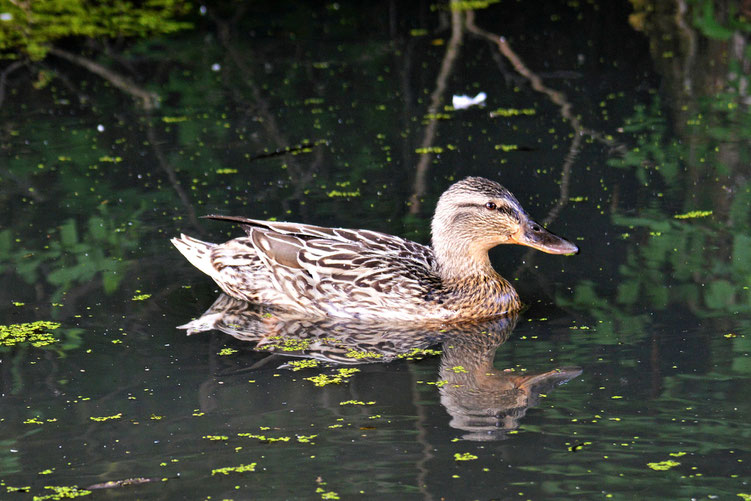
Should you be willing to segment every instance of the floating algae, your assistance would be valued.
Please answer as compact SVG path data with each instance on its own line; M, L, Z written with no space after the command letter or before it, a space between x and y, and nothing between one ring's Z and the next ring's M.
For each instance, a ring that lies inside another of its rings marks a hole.
M58 341L49 331L57 329L61 324L49 321L35 321L37 322L27 323L4 325L0 325L0 347L10 347L27 344L38 348L48 346Z

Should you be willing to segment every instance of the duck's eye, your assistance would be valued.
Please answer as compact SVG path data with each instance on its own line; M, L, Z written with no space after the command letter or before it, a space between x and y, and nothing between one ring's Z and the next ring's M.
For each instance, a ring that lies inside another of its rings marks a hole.
M535 232L540 232L541 230L540 226L539 226L535 224L530 228Z
M488 202L485 204L485 208L489 210L495 210L497 209L497 205L493 202Z

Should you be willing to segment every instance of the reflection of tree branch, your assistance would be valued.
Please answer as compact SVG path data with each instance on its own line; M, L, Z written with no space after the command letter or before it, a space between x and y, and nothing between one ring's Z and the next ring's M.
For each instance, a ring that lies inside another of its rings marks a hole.
M218 37L229 58L240 71L242 75L241 80L250 90L258 114L262 117L261 124L266 130L268 135L276 144L279 149L287 149L291 144L282 133L275 116L270 110L270 106L264 98L258 85L255 85L253 71L245 61L248 54L240 54L232 43L229 26L229 22L220 19L209 9L209 13L217 26ZM286 162L290 172L290 179L296 186L296 194L299 196L312 177L315 170L310 169L304 170L294 159L290 159ZM238 11L235 20L240 16L242 11Z
M458 56L463 36L463 13L461 9L451 8L451 37L446 49L439 73L436 80L436 86L430 97L430 104L427 111L429 121L425 129L422 142L420 146L421 150L428 148L432 145L436 133L438 121L437 114L444 95L448 78L453 69L455 60ZM429 165L433 155L429 153L421 153L416 170L412 196L411 195L409 212L414 215L419 213L421 208L421 199L426 191L426 178Z
M415 37L411 37L401 46L401 57L396 50L394 53L395 61L393 66L400 68L399 77L400 87L402 98L404 104L401 109L401 122L405 124L410 123L410 119L414 116L413 94L411 85L413 76L411 72L415 42ZM412 165L414 155L412 138L405 133L402 137L401 156L401 164L406 167ZM399 219L403 214L403 207L399 204L394 204L390 219ZM405 172L399 183L406 187L411 177L411 172Z
M104 79L117 88L139 100L143 109L148 110L154 109L157 105L158 101L158 95L152 91L147 91L125 77L111 70L92 60L66 51L58 48L53 47L49 49L49 53L53 54L74 64L82 67Z
M572 107L563 93L546 87L541 78L529 69L512 49L504 37L490 33L476 26L474 11L468 11L465 22L468 31L497 45L500 53L511 63L516 72L528 80L532 88L538 92L545 94L550 100L560 108L560 114L571 126L574 130L574 138L570 146L562 168L559 198L556 204L542 221L544 225L548 225L555 220L562 209L567 205L569 198L570 171L579 152L584 131L579 120L572 112ZM515 274L518 275L531 265L534 251L529 250Z
M683 38L686 44L685 53L683 61L683 91L687 94L691 94L692 90L692 72L696 56L697 38L695 31L688 25L685 18L688 11L688 6L685 0L676 0L676 4L675 23L679 33Z
M423 403L424 398L419 394L418 387L418 381L414 370L410 367L409 373L411 377L411 389L412 401L415 406L416 421L415 424L417 431L416 441L421 445L421 457L415 464L417 471L417 485L423 497L426 501L430 501L434 498L427 489L428 483L428 475L430 471L429 463L434 457L433 452L434 448L431 444L428 438L428 419L426 407Z
M577 119L571 115L571 105L568 103L564 94L549 88L544 85L542 79L536 74L527 68L523 62L511 48L505 38L486 31L476 26L474 21L475 17L474 11L468 11L465 22L467 30L471 33L477 36L485 39L497 45L500 52L512 65L517 72L529 81L533 89L539 92L546 94L553 102L561 107L561 114L567 119L573 121Z
M466 27L469 32L477 36L497 45L499 51L511 64L515 70L529 82L531 87L536 91L546 95L550 100L559 107L561 116L570 124L574 131L574 135L562 167L559 197L557 202L542 221L543 225L548 225L556 219L560 212L568 203L570 194L569 189L573 164L580 151L584 136L589 136L596 140L605 144L614 149L623 149L621 145L601 133L585 128L578 117L573 113L571 104L563 93L547 87L541 78L527 67L519 56L514 52L505 38L486 31L476 26L474 11L468 11L466 17ZM535 251L530 250L525 256L523 263L516 271L517 276L531 265Z
M8 76L14 71L27 64L23 61L15 61L6 67L0 74L0 108L4 100L5 94L5 87Z
M438 119L434 116L438 112L446 86L447 81L457 57L463 36L463 29L498 46L499 51L509 62L517 73L527 80L535 91L545 94L551 101L559 107L561 116L574 128L574 138L569 148L562 170L559 200L542 222L547 225L554 221L562 209L568 202L572 166L581 148L583 136L588 136L613 148L621 148L616 142L603 134L583 127L579 118L573 113L571 104L563 93L547 87L539 76L528 68L504 38L481 29L475 23L475 12L467 9L466 14L460 9L452 8L451 13L452 32L436 82L436 86L432 94L428 111L429 121L425 129L420 148L425 149L431 146L435 137ZM431 153L422 153L417 166L409 210L411 214L419 214L421 207L421 197L426 193L426 178L429 165L433 157Z
M3 166L1 171L5 177L15 182L19 187L19 195L32 198L35 202L41 202L45 201L45 197L39 192L43 190L34 189L34 185L30 182L12 172L7 166Z
M569 198L569 189L571 169L576 158L581 150L581 146L583 134L575 134L564 160L562 168L561 177L559 197L555 206L551 209L546 217L542 220L542 224L546 226L553 222L557 217L561 210L568 204Z
M156 156L158 163L162 170L166 173L170 183L180 199L187 213L188 217L190 223L199 234L205 234L197 219L195 210L189 198L178 181L177 176L174 169L161 148L160 144L153 126L150 122L147 126L147 135L149 143L152 147Z
M478 27L475 23L475 11L468 11L465 22L467 30L477 36L497 45L500 53L509 61L516 71L527 80L535 91L545 94L550 100L560 108L560 114L571 126L574 130L574 138L567 153L562 170L559 199L557 203L543 220L543 224L549 224L555 220L561 209L567 205L569 197L570 172L573 164L580 150L583 136L587 135L612 147L616 147L615 141L607 138L603 134L584 128L579 119L572 111L572 106L563 93L547 87L539 76L528 68L521 59L512 49L505 38L486 31Z
M82 88L74 84L66 74L53 68L46 63L47 59L38 63L42 69L54 74L56 82L60 83L69 90L71 94L77 96L78 100L81 105L88 105L91 101L90 96L86 94Z

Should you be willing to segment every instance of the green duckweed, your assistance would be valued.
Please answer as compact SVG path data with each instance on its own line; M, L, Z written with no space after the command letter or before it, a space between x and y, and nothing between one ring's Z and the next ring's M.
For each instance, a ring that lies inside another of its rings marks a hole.
M93 416L89 417L90 420L98 422L102 422L106 421L119 419L122 418L122 413L119 413L114 415L97 417Z
M656 471L664 471L680 465L682 463L672 460L667 460L663 461L646 463L648 467Z
M27 344L38 348L48 346L58 341L50 331L60 328L60 324L52 321L35 321L37 322L5 325L0 325L0 347L10 347Z
M318 387L322 387L331 384L340 384L347 381L351 376L360 371L359 369L353 368L340 368L335 375L320 374L316 376L309 377L304 379L314 383Z
M247 465L243 464L236 466L219 468L217 469L213 469L211 475L213 476L219 474L228 475L232 473L254 472L257 465L257 463L251 463Z

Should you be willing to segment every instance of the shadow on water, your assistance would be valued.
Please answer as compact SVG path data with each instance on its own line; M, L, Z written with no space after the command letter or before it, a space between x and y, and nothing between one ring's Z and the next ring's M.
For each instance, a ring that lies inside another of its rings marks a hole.
M536 405L541 394L580 375L583 371L577 367L562 367L539 373L518 374L510 370L497 370L493 364L497 350L508 340L518 320L518 314L513 314L490 321L446 325L437 323L424 325L364 322L328 318L314 319L275 310L238 300L222 294L202 316L180 327L189 334L217 330L245 342L254 343L253 350L270 354L253 365L250 370L261 370L265 367L284 368L304 367L305 363L287 362L285 358L310 359L326 363L347 366L374 363L387 363L410 357L433 346L441 345L441 359L438 373L441 402L452 418L450 424L453 428L468 432L462 438L475 441L499 440L505 438L506 432L517 429L528 408Z

